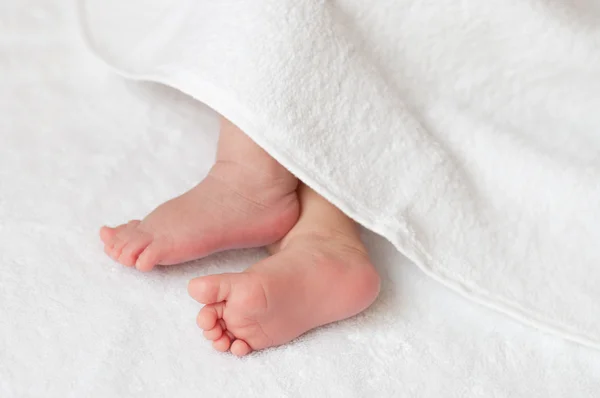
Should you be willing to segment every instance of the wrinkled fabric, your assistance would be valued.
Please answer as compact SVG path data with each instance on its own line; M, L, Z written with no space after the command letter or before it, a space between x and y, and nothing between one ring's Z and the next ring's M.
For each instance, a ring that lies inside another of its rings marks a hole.
M429 276L473 300L532 325L586 345L600 348L600 245L600 182L600 11L593 1L559 2L550 0L433 2L409 0L278 1L152 1L79 0L82 22L90 47L110 65L127 77L164 83L195 97L229 118L287 168L361 224L387 238Z

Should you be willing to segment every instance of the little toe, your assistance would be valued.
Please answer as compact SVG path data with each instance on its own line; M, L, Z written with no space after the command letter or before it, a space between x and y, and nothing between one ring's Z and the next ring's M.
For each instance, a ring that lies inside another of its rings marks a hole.
M231 346L231 340L227 334L223 334L220 338L216 340L212 343L215 350L222 352L225 352L229 350Z
M219 321L223 315L224 303L216 303L218 304L207 305L201 309L197 317L197 325L201 328L205 330L210 330L218 326L222 329L224 329Z
M239 357L245 356L251 353L252 349L245 341L238 339L232 342L230 349L231 353Z
M205 330L203 333L204 337L208 340L215 341L221 338L223 334L223 329L218 323L215 327L209 330Z
M118 260L122 264L128 266L134 266L136 263L140 255L148 246L152 241L152 236L146 233L141 232L136 235L131 237L130 241L123 248Z

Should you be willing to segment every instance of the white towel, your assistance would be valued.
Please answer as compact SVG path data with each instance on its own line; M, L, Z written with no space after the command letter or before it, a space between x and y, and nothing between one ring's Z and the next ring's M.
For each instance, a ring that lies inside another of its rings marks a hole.
M381 296L369 310L355 318L316 330L289 344L241 359L214 351L194 322L200 306L186 294L186 284L193 277L212 273L242 270L264 255L259 251L237 251L224 253L182 266L162 267L144 275L113 262L103 254L97 226L143 216L153 207L196 184L213 162L218 123L216 117L202 105L168 88L125 81L111 74L85 50L78 37L72 4L63 0L19 0L0 5L0 285L0 398L215 397L272 397L565 398L596 398L600 389L600 353L539 332L463 299L429 278L398 254L394 247L370 232L363 237L384 280Z
M197 98L231 119L286 167L361 224L387 238L428 275L472 299L534 326L600 349L600 153L600 9L595 1L559 2L551 0L491 1L341 0L336 1L284 0L241 1L153 0L79 0L83 23L93 50L127 77L163 82Z

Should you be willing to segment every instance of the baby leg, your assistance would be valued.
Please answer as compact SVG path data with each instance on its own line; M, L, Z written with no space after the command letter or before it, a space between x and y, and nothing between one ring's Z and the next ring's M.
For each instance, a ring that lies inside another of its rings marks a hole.
M220 135L216 162L205 179L189 191L161 205L142 220L135 220L115 228L103 227L100 232L101 238L105 245L105 252L115 260L127 266L135 266L142 271L148 271L158 264L169 265L193 260L225 249L265 246L279 240L291 229L298 219L299 207L296 190L298 183L297 179L232 123L223 118Z

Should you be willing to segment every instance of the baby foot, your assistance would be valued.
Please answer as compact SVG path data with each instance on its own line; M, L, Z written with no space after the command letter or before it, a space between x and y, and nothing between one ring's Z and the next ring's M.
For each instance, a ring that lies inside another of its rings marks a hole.
M214 166L204 181L186 193L163 204L141 221L136 220L115 228L103 227L99 233L105 245L105 252L115 260L127 266L133 266L142 271L150 271L156 264L171 265L206 256L217 251L237 248L265 246L282 238L298 220L299 206L296 192L297 182L294 178L274 178L231 162L221 162Z
M297 237L272 256L256 264L243 273L223 274L203 277L192 280L188 289L191 296L202 304L206 304L199 313L197 319L198 326L203 329L206 338L213 341L214 348L221 352L229 351L238 356L244 356L253 351L283 344L316 327L350 317L366 309L375 299L379 291L379 276L371 264L361 243L336 234L325 235L312 234Z

